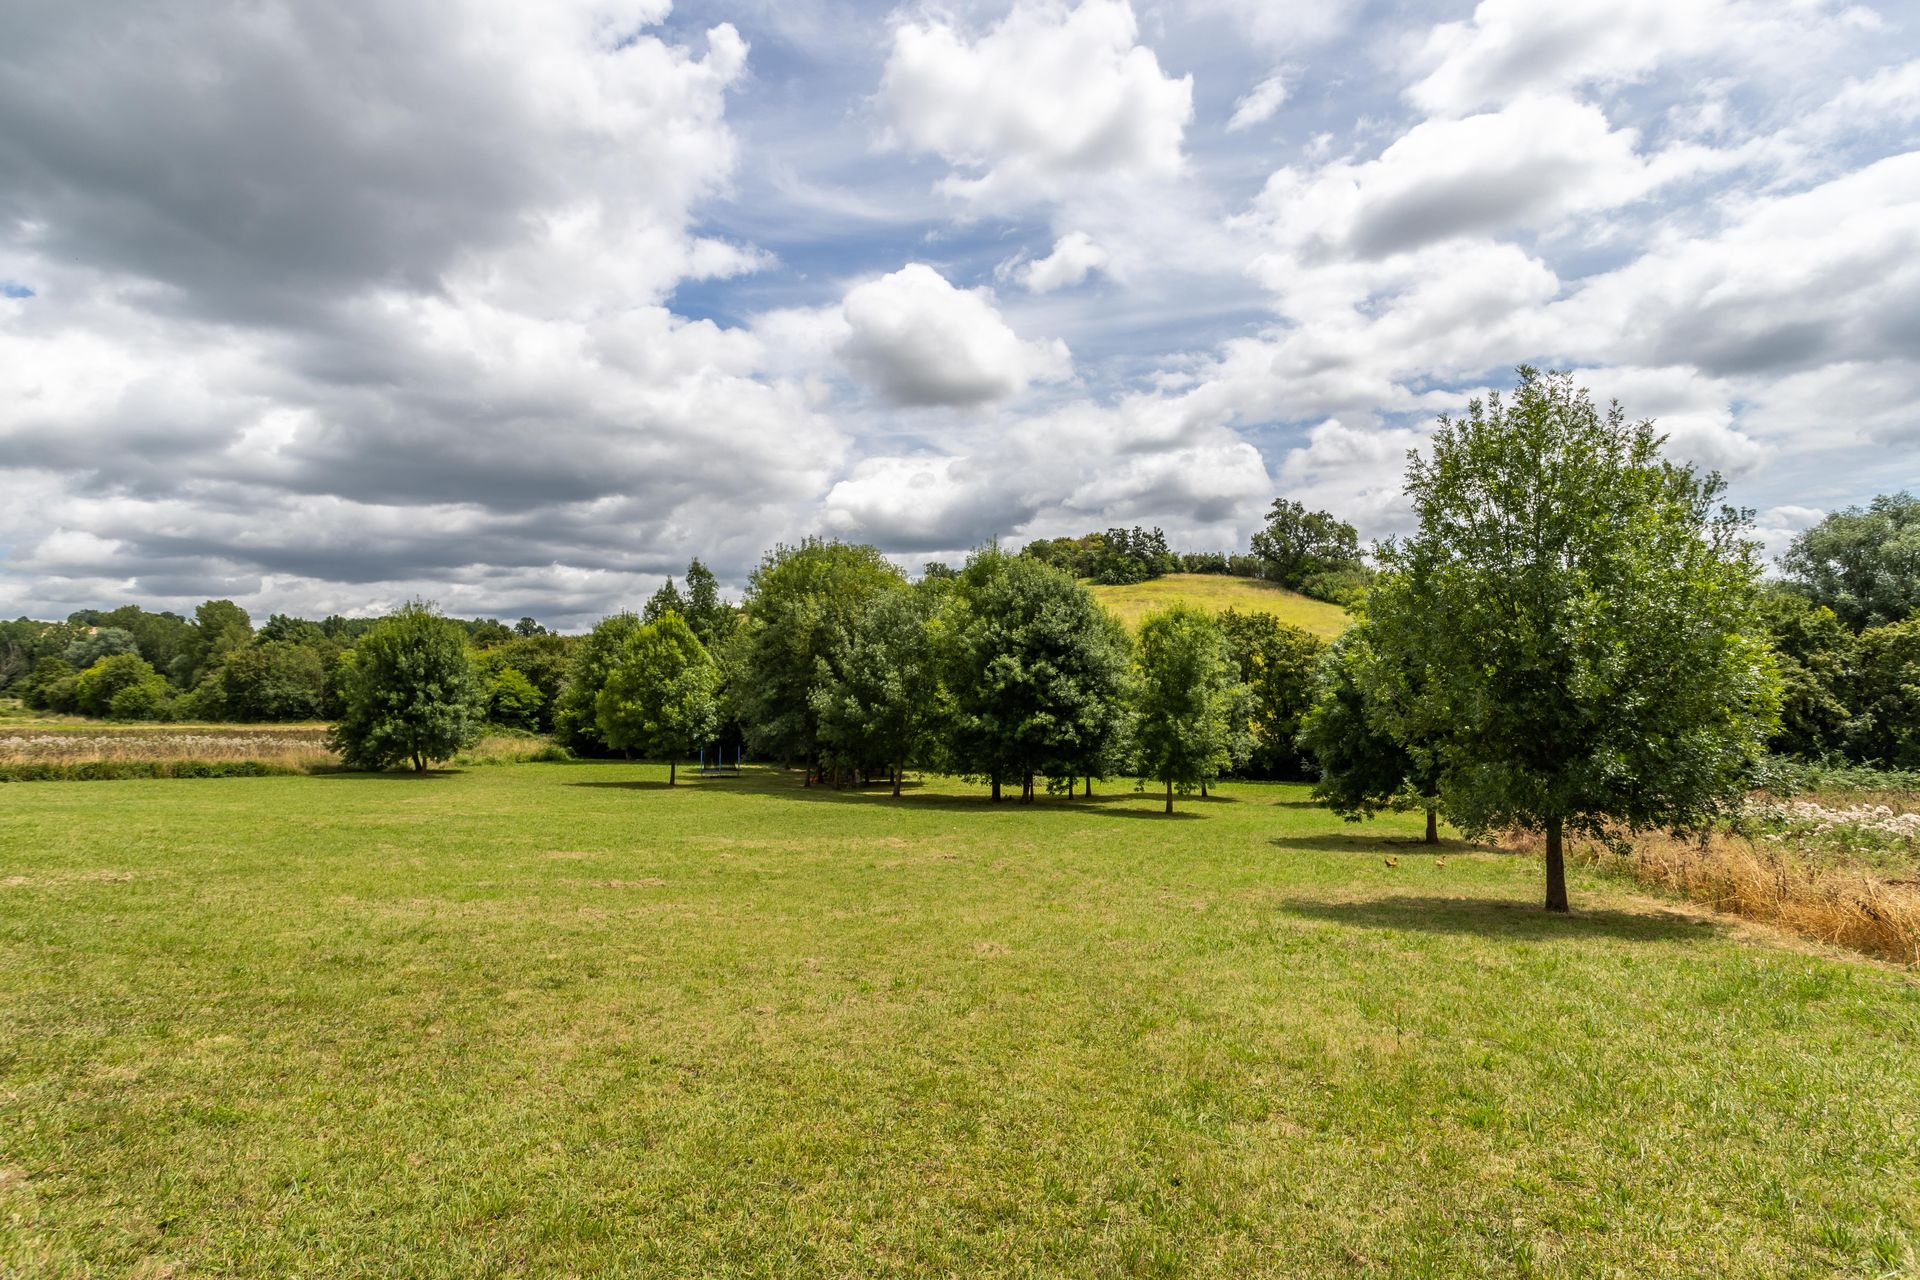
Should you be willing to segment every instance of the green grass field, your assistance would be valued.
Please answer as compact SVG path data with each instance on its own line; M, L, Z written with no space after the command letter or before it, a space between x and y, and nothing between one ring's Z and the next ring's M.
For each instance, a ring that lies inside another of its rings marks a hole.
M1809 1276L1914 1274L1920 1233L1920 987L1910 972L1822 953L1576 876L1573 919L1537 911L1538 865L1455 843L1441 861L1409 842L1411 820L1348 827L1307 803L1304 787L1235 785L1167 820L1150 794L991 807L975 788L936 781L902 799L807 790L778 772L667 789L652 765L509 765L435 774L0 786L0 1273L9 1276Z
M1328 640L1338 636L1350 625L1351 617L1344 609L1261 580L1220 575L1194 574L1173 574L1141 583L1121 586L1089 585L1099 601L1129 626L1136 626L1147 613L1181 601L1216 613L1231 607L1246 612L1260 611L1275 615L1280 621L1301 628Z

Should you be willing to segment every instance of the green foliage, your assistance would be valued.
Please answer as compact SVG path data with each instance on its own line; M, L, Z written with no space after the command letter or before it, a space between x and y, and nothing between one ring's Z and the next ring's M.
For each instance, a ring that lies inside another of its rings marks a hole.
M1858 646L1855 636L1828 607L1813 604L1795 590L1773 585L1758 596L1758 617L1773 643L1781 690L1780 723L1769 744L1770 750L1813 759L1844 749L1848 735L1850 683Z
M677 779L677 762L712 740L719 721L718 672L713 660L678 613L669 611L633 631L626 639L596 699L597 720L603 739L612 747L670 761L669 786Z
M517 633L510 639L478 653L477 660L482 676L492 688L503 671L511 669L532 689L535 697L530 701L516 692L511 722L500 718L507 706L490 695L490 716L498 723L544 732L552 730L574 643L570 638L543 630L530 634ZM530 706L532 719L525 717Z
M1629 426L1617 404L1604 418L1568 376L1522 368L1513 400L1473 401L1465 419L1441 418L1430 459L1412 458L1406 486L1421 525L1410 541L1382 548L1383 572L1369 599L1369 641L1410 692L1400 740L1440 743L1448 816L1471 834L1513 825L1546 832L1549 906L1566 908L1559 842L1564 830L1606 838L1618 828L1699 828L1739 800L1776 720L1777 682L1755 611L1757 564L1743 513L1716 508L1723 482L1663 460L1651 424Z
M1387 810L1431 808L1438 780L1433 751L1424 749L1418 757L1396 737L1395 730L1408 734L1410 728L1383 703L1392 686L1383 677L1364 624L1342 635L1324 655L1317 673L1314 703L1301 728L1300 745L1312 755L1320 775L1313 796L1350 821L1357 821Z
M1853 677L1851 702L1854 714L1847 726L1847 754L1856 761L1898 769L1920 769L1920 617L1867 630L1858 637L1856 672Z
M964 774L991 781L997 794L1002 781L1022 781L1024 798L1034 775L1108 777L1119 765L1127 730L1128 637L1123 627L1071 575L1027 557L1011 557L991 548L974 554L956 583L940 622L939 659L949 706L947 749L952 765Z
M726 644L731 638L738 623L739 615L736 609L719 598L717 577L696 557L689 564L685 577L686 587L684 617L698 639L712 652Z
M486 678L488 718L498 726L537 732L545 700L537 689L517 668L499 664Z
M1266 526L1252 536L1251 552L1261 563L1264 576L1284 586L1339 603L1347 602L1306 590L1309 583L1320 579L1325 590L1340 589L1362 570L1357 530L1326 511L1310 512L1298 501L1276 498L1269 510Z
M77 671L83 671L106 657L121 655L138 655L138 645L131 632L117 628L101 628L76 636L64 649L60 657Z
M321 714L327 678L327 665L322 649L290 640L271 640L234 651L226 657L203 690L198 693L202 715L217 712L219 718L248 722L276 722L312 720Z
M1140 773L1166 785L1166 812L1172 813L1175 788L1197 787L1215 778L1233 763L1234 727L1241 688L1226 657L1221 632L1209 614L1182 603L1147 616L1141 626L1136 658L1134 739Z
M1303 721L1313 703L1317 666L1327 644L1307 631L1283 623L1267 612L1242 612L1231 607L1215 616L1228 661L1237 679L1248 690L1248 727L1253 739L1244 770L1249 776L1268 778L1298 778L1307 776L1298 737Z
M1855 507L1836 512L1795 538L1782 562L1787 578L1817 604L1831 608L1844 624L1856 631L1909 619L1920 605L1920 497L1906 492L1876 496L1866 508Z
M56 657L43 657L38 660L30 673L20 684L24 702L29 708L65 713L76 711L74 686L77 673L64 659Z
M1103 533L1090 533L1079 538L1035 539L1025 546L1019 555L1060 570L1073 577L1107 585L1130 585L1182 570L1182 557L1171 552L1163 532L1158 527L1150 530L1137 526L1130 528L1111 527Z
M150 673L118 689L108 701L108 714L117 719L136 720L161 720L169 717L174 695L172 688L165 678L156 673Z
M938 718L938 674L931 623L938 592L936 583L924 583L910 590L884 592L869 599L836 644L831 664L823 659L812 695L820 736L831 763L860 772L882 764L893 768L893 794L900 794L901 775L909 762L919 757Z
M343 714L328 738L350 768L383 769L404 761L423 772L430 762L447 759L479 738L486 713L485 696L461 625L416 602L375 624L356 643L342 671Z
M253 632L249 615L231 600L210 600L196 607L192 633L184 638L168 673L179 687L193 689L231 654L251 643Z
M100 716L112 715L112 701L121 691L155 675L152 666L132 652L120 652L101 659L74 678L73 697L76 708L86 714Z
M642 625L638 615L625 611L602 620L574 646L564 681L552 706L552 731L557 742L579 756L606 755L611 749L601 733L597 718L596 701L629 636Z
M643 606L641 617L643 623L652 623L667 613L673 613L685 618L687 604L678 591L671 576L669 576Z
M821 753L818 716L812 697L824 661L831 676L835 646L874 595L907 589L903 575L875 547L810 539L797 546L781 546L770 552L750 576L735 677L731 682L731 702L752 750L763 758L815 762Z

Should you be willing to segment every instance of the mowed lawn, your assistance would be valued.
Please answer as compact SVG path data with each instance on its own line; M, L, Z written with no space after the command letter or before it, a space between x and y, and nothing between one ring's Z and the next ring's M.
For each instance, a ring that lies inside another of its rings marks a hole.
M1304 787L1236 785L1170 820L1124 786L1092 801L990 806L975 787L936 781L902 799L804 790L777 771L665 790L659 767L584 764L504 766L433 775L22 784L0 788L0 1273L12 1276L808 1276L1891 1275L1920 1266L1920 988L1911 974L1797 946L1577 877L1574 919L1539 913L1537 864L1454 844L1441 862L1409 842L1412 820L1349 827L1308 803Z

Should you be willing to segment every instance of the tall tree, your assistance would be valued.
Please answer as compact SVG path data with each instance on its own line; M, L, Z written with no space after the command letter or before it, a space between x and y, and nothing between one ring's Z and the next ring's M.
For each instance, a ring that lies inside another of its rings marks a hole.
M762 756L816 765L820 754L819 720L811 694L821 679L821 660L833 672L835 646L874 595L906 589L905 577L873 546L810 539L797 546L777 546L749 578L732 698L752 750Z
M1828 607L1855 632L1904 620L1920 610L1920 497L1903 492L1877 496L1866 508L1852 507L1832 514L1795 538L1781 563L1787 579L1817 604Z
M716 650L729 640L737 621L737 613L733 607L720 599L717 577L696 557L689 564L685 578L686 585L685 618L695 634L710 651Z
M1235 703L1239 687L1224 653L1221 634L1210 615L1187 604L1178 604L1148 615L1141 623L1136 663L1134 735L1142 774L1166 785L1165 812L1173 813L1175 787L1201 787L1232 763Z
M1772 751L1815 759L1846 749L1853 679L1860 641L1829 608L1813 603L1796 590L1776 583L1759 596L1759 616L1773 643L1781 688L1781 721L1770 743Z
M1252 554L1261 561L1265 577L1298 591L1315 575L1355 570L1361 566L1357 529L1325 511L1310 511L1298 501L1281 498L1272 502L1265 527L1253 534L1251 545Z
M418 772L474 743L483 731L486 711L485 695L461 624L436 614L427 604L416 602L379 621L358 640L344 662L342 681L343 712L329 739L351 768L384 769L404 761Z
M231 653L246 646L254 638L250 616L231 600L208 600L196 607L192 634L183 641L168 673L181 688L192 690Z
M904 770L919 754L935 723L939 705L938 679L930 623L938 592L932 585L879 594L870 599L837 642L833 663L822 660L819 680L812 693L822 742L839 763L861 770L874 762L884 763L892 773L892 794L899 797Z
M1066 573L1026 557L1010 557L990 547L971 556L941 617L940 665L948 703L947 752L959 772L988 781L997 800L1004 782L1020 782L1023 803L1032 801L1037 774L1066 778L1105 769L1126 726L1127 635L1085 588Z
M1316 671L1326 644L1308 631L1282 623L1270 613L1225 610L1216 617L1230 663L1239 681L1247 687L1250 706L1251 755L1247 764L1252 777L1295 778L1306 776L1305 761L1297 739L1303 720L1314 701Z
M1870 629L1859 636L1856 666L1850 684L1850 701L1855 712L1846 729L1848 752L1854 759L1899 769L1920 769L1920 617L1903 622Z
M596 701L629 636L642 625L640 618L630 611L603 618L574 647L565 676L553 704L552 727L555 740L578 755L601 755L612 749L599 729Z
M643 623L652 623L668 612L679 614L684 620L686 613L686 603L676 587L670 575L643 606L641 617Z
M712 659L679 614L669 610L628 635L596 699L597 720L603 737L610 746L669 761L669 786L677 785L677 762L711 740L718 723L718 672Z
M1383 574L1368 603L1370 639L1391 665L1409 674L1415 702L1404 714L1440 743L1443 794L1450 818L1471 834L1513 825L1543 832L1546 841L1546 908L1567 910L1562 840L1569 831L1607 839L1621 829L1700 827L1739 800L1776 719L1777 680L1756 616L1757 561L1745 514L1719 506L1724 482L1663 460L1651 423L1629 425L1617 403L1603 416L1569 376L1522 368L1510 405L1500 397L1471 402L1465 419L1441 418L1429 460L1412 454L1406 485L1420 528L1408 541L1383 549Z

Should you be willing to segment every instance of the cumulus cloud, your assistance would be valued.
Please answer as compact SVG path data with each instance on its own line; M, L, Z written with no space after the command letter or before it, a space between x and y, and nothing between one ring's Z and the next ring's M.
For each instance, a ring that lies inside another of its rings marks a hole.
M1439 24L1428 33L1414 61L1426 72L1408 91L1409 100L1430 111L1456 114L1523 96L1637 81L1662 65L1718 54L1767 70L1816 56L1846 30L1878 25L1878 19L1867 7L1833 0L1612 0L1604 4L1542 4L1527 0L1482 0L1469 20Z
M896 27L879 97L894 135L903 146L940 155L954 168L941 187L952 195L983 204L1019 204L1058 196L1087 181L1172 178L1183 169L1183 133L1192 116L1192 79L1167 77L1152 50L1137 43L1138 26L1128 0L1083 0L1073 8L1043 0L1019 0L1007 15L975 39L941 19Z
M972 406L1022 393L1032 381L1059 381L1071 375L1070 354L1062 341L1024 341L1008 326L996 308L991 290L959 290L929 265L913 262L897 271L848 291L842 309L848 332L839 352L859 378L892 402L912 406Z
M1074 231L1058 239L1046 257L1026 263L1019 271L1019 278L1029 291L1041 294L1083 283L1093 271L1106 269L1109 259L1108 254L1084 232Z
M1408 7L1229 0L1135 9L1123 0L1007 0L993 7L751 7L704 32L659 0L142 4L19 14L0 61L0 610L48 615L130 599L175 607L226 594L258 611L360 612L424 594L450 609L579 624L636 600L695 553L737 582L768 544L809 531L872 540L902 557L1134 522L1161 525L1179 546L1240 548L1276 491L1338 511L1373 536L1405 528L1400 473L1438 415L1509 381L1518 362L1564 367L1668 432L1673 454L1726 472L1777 543L1827 509L1912 484L1920 451L1919 54L1910 29L1851 0L1622 0L1597 7L1489 0L1436 26ZM1190 136L1196 94L1228 127Z
M1563 97L1523 99L1503 109L1455 120L1429 120L1412 127L1370 162L1337 161L1310 172L1289 168L1273 173L1259 201L1269 235L1298 244L1375 258L1455 237L1541 228L1573 215L1618 207L1640 199L1659 186L1714 162L1710 152L1682 149L1649 159L1638 154L1636 130L1612 127L1600 109Z

